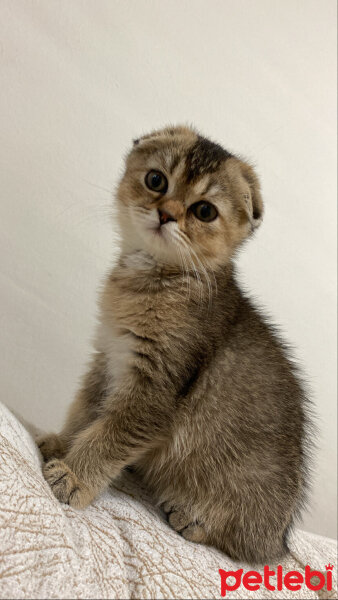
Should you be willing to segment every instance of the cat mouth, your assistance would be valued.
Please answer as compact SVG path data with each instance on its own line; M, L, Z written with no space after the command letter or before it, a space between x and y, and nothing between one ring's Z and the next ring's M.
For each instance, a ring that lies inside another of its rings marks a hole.
M173 223L177 223L177 220L168 211L161 209L157 208L155 215L153 212L153 220L151 224L149 223L148 227L146 228L159 243L166 246L172 242L171 235L172 231L168 224Z

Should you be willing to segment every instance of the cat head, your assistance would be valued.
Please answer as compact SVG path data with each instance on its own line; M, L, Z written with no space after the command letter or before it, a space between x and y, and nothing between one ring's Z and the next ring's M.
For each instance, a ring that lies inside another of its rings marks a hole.
M117 192L122 242L126 250L144 250L160 262L173 265L197 267L200 263L206 267L214 269L227 263L236 249L260 224L263 212L263 206L258 179L252 167L188 127L169 127L146 135L135 141L126 161L126 168Z

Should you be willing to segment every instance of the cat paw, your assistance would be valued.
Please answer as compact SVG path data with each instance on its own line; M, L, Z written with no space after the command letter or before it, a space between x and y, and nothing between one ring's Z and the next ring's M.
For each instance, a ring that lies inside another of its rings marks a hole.
M171 502L165 502L162 507L167 516L169 523L173 529L181 534L186 540L197 543L201 543L206 542L206 533L203 525L192 521L190 515L182 509L175 507Z
M169 502L165 502L162 507L167 516L168 521L170 525L175 531L179 532L189 525L191 522L191 517L182 509L177 507Z
M49 434L49 435L41 437L36 440L36 443L42 455L45 462L46 462L52 458L62 458L66 453L66 449L65 445L59 435L53 434Z
M191 517L187 515L184 511L185 510L177 509L173 509L168 516L168 521L170 525L175 531L180 532L185 528L191 523Z
M197 543L204 543L208 540L207 539L206 533L204 527L201 525L196 523L192 523L185 528L181 532L182 537L189 541Z
M77 477L65 463L57 458L46 463L43 467L43 472L45 479L50 486L53 493L60 502L65 503L75 508L84 508L89 505L94 498L94 496L86 485L77 478Z

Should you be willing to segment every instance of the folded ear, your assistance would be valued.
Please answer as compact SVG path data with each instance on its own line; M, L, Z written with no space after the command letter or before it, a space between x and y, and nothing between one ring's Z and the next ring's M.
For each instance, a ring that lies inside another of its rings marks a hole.
M264 209L259 180L253 168L245 162L240 161L240 169L242 177L241 193L244 211L245 211L250 222L252 230L256 229L262 221Z

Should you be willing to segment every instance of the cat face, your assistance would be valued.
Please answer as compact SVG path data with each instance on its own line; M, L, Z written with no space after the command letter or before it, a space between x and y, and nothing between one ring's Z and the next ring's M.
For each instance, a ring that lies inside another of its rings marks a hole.
M136 140L126 162L126 169L118 190L119 217L124 247L129 250L144 250L152 255L155 260L185 268L202 266L214 269L227 263L236 248L260 223L263 207L257 178L252 168L218 145L198 135L194 130L184 127L175 127L157 131Z

